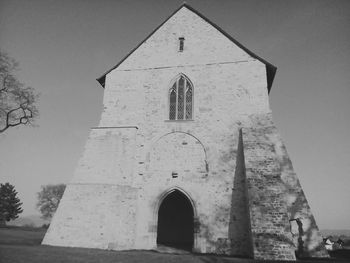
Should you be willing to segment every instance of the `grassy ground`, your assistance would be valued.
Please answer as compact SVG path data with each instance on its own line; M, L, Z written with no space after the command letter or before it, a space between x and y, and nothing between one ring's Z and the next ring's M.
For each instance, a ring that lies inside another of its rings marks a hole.
M154 251L122 251L122 252L93 249L72 248L45 246L41 246L40 243L45 233L46 229L34 228L27 228L9 227L7 228L0 228L0 263L39 263L43 262L54 263L90 263L94 262L113 263L120 263L124 262L133 263L163 263L161 262L172 263L178 262L185 263L239 263L237 262L247 263L268 262L248 259L224 257L209 255L184 254L180 255L159 253ZM350 262L349 253L345 255L349 259L314 260L300 261L304 263L310 262L314 263L319 262ZM284 261L273 261L276 263Z

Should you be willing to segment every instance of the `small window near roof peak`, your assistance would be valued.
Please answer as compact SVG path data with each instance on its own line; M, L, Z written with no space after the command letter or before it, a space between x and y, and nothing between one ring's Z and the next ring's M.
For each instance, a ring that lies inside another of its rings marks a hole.
M180 37L179 40L179 50L181 53L184 49L184 42L185 38L184 37Z

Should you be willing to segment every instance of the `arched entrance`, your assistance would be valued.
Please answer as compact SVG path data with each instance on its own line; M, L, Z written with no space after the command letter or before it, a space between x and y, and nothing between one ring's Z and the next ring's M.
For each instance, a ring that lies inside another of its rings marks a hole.
M178 248L191 251L193 247L194 239L194 214L192 205L190 201L184 194L177 190L174 190L165 197L162 202L159 208L158 215L157 238L157 244L162 245Z

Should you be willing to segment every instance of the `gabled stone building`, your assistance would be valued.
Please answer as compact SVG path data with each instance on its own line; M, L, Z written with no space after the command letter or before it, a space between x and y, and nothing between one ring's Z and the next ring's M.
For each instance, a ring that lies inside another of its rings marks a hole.
M184 4L177 10L117 65L97 80L104 88L104 109L98 127L92 128L82 157L72 180L68 185L56 214L43 241L47 245L97 248L118 250L135 249L153 249L160 245L173 246L198 252L245 256L260 259L295 259L295 254L301 257L327 257L318 229L283 143L272 120L268 97L276 71L276 67L254 54L190 6ZM293 233L291 223L297 220L298 224L297 232Z

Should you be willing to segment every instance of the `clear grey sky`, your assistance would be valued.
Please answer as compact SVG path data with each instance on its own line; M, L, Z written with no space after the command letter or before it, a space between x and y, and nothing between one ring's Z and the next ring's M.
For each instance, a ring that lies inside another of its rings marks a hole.
M179 0L114 0L70 0L53 1L49 0L0 0L0 47L20 62L21 69L18 75L21 81L35 88L41 95L39 104L40 116L36 128L22 127L8 130L0 136L0 181L14 184L23 202L24 215L35 214L36 192L40 191L40 185L62 183L69 183L79 158L83 152L89 129L97 125L102 109L103 88L94 80L112 67L183 3ZM278 67L276 78L270 94L270 101L275 122L285 142L297 173L320 228L350 228L350 73L350 1L344 0L313 1L251 0L239 1L225 0L189 0L188 3L255 53Z

